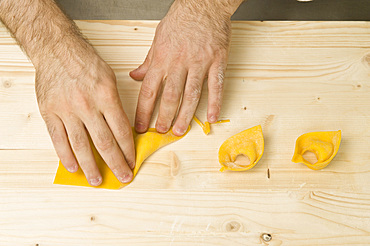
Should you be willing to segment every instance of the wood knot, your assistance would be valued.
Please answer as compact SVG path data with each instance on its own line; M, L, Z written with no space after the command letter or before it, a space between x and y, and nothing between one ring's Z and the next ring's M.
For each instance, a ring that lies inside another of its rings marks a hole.
M362 86L363 85L359 83L355 85L354 86L354 90L361 90Z
M175 176L178 175L181 165L181 163L178 158L176 154L174 152L170 151L169 153L170 161L170 170L171 176Z
M362 63L369 68L370 68L370 53L366 55L362 58Z
M243 110L247 110L247 107L243 107Z
M234 232L241 231L239 230L243 227L242 226L239 222L235 221L231 221L227 223L226 222L225 229L228 232Z
M95 221L95 216L91 216L90 219L90 221Z
M133 29L136 31L139 29L136 27Z
M272 235L268 233L265 233L261 234L261 239L266 242L268 242L272 240Z
M7 80L3 81L3 87L6 88L10 88L12 85L13 84L11 80Z
M275 117L275 115L268 115L265 120L263 124L264 128L268 128L272 123Z

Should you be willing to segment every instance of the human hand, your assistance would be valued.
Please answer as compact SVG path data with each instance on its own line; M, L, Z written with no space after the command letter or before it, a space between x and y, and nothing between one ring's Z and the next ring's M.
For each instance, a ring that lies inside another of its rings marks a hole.
M238 0L222 0L218 1L210 0L201 1L193 0L176 0L165 17L158 25L153 43L144 63L129 74L134 80L143 80L138 101L135 124L136 131L142 133L148 129L155 104L162 82L164 86L159 112L156 124L157 131L163 133L169 130L174 119L175 121L173 129L174 134L179 136L184 134L189 125L196 110L201 94L204 79L208 77L208 107L207 118L210 123L216 122L220 113L225 69L226 69L231 30L231 23L230 18L242 1Z
M93 48L79 37L72 40L65 39L62 46L48 47L48 56L42 51L42 57L32 57L36 70L36 91L40 112L46 124L55 149L65 168L71 172L77 171L79 165L84 173L90 185L97 186L101 184L102 177L95 162L88 135L90 136L99 153L120 182L126 183L132 180L133 175L131 170L135 165L135 152L132 131L127 117L124 111L118 94L114 72L97 54Z

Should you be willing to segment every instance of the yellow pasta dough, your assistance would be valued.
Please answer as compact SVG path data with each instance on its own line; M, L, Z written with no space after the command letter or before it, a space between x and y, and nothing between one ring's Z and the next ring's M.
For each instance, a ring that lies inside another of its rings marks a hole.
M204 124L194 115L193 119L194 119L197 124L199 124L199 125L202 129L206 136L207 135L209 134L211 129L210 126L210 124L207 120ZM230 122L230 120L219 120L212 124L216 124Z
M304 134L299 137L296 141L295 152L292 159L292 162L297 163L302 163L311 169L318 170L326 167L331 161L338 152L341 140L341 130L337 131L333 131L313 132ZM317 162L313 164L305 160L303 156L307 151L311 152L315 154L317 159Z
M222 166L221 171L227 170L236 171L242 171L250 169L255 166L262 156L264 151L264 140L262 131L262 127L259 125L243 131L227 139L220 147L218 155L219 161ZM243 155L249 158L250 162L248 165L240 165L234 162L239 155Z
M91 145L96 162L101 174L103 179L102 184L96 187L89 185L82 170L79 168L77 172L71 174L59 161L59 166L54 180L54 184L70 185L92 187L96 188L115 189L119 189L127 185L122 183L118 180L99 154L93 144L91 142ZM135 177L142 164L144 160L157 150L162 147L178 140L185 136L190 129L190 126L187 131L183 136L179 137L173 134L171 128L167 133L163 134L156 132L155 128L150 128L147 132L142 134L138 134L133 130L136 152L136 165L133 171L134 177Z

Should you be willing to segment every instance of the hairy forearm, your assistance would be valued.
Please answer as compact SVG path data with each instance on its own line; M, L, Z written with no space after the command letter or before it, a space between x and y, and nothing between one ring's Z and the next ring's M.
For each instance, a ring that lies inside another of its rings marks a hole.
M208 16L212 18L221 18L223 17L230 18L234 13L240 5L240 4L244 2L246 0L201 0L203 1L195 0L175 0L175 3L183 7L188 8L193 11L196 12L201 13Z
M169 22L177 23L178 26L182 25L193 31L188 33L188 39L192 39L192 33L204 33L206 38L213 40L217 43L226 48L230 41L231 24L230 19L233 14L244 0L201 0L203 1L195 0L175 0L170 9L166 17ZM174 34L172 36L175 39L177 28L168 31ZM205 40L203 42L207 43L209 41Z
M82 53L87 49L93 49L81 36L78 29L73 21L69 20L59 8L53 0L2 0L0 3L0 19L8 28L20 44L36 67L40 66L43 62L58 57L61 66L68 61L71 54Z

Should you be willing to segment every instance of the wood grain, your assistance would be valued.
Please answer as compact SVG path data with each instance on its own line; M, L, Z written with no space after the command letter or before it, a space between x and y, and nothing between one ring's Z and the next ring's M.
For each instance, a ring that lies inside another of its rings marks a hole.
M83 244L90 245L119 245L123 244L136 245L187 245L263 245L259 236L265 232L270 233L273 238L269 245L343 245L352 244L359 245L370 240L369 232L364 229L370 222L369 212L370 204L370 196L365 195L317 192L257 192L249 191L227 193L223 192L173 192L157 190L146 191L134 190L127 190L123 192L93 190L81 188L72 189L50 188L26 190L20 189L0 191L0 195L7 198L6 204L1 203L2 208L0 214L2 220L0 224L2 241L9 244L23 242L27 245L60 245L64 244L79 245Z
M232 122L214 126L210 135L206 137L196 123L184 139L166 147L151 156L143 166L134 183L121 191L111 191L52 185L58 160L38 110L34 89L34 68L2 25L0 29L0 245L256 245L370 245L370 155L368 150L370 143L370 22L233 22L232 43L226 79L222 118ZM76 21L83 33L115 71L122 103L132 123L140 84L129 78L128 73L142 62L150 46L158 21ZM223 141L234 134L258 124L262 125L265 138L265 152L261 161L249 172L218 172L217 150ZM290 162L297 136L310 131L342 129L343 139L338 155L328 167L320 171L313 171L304 166ZM207 91L205 87L196 116L205 121L207 102ZM273 241L265 242L260 237L262 233L270 233Z

